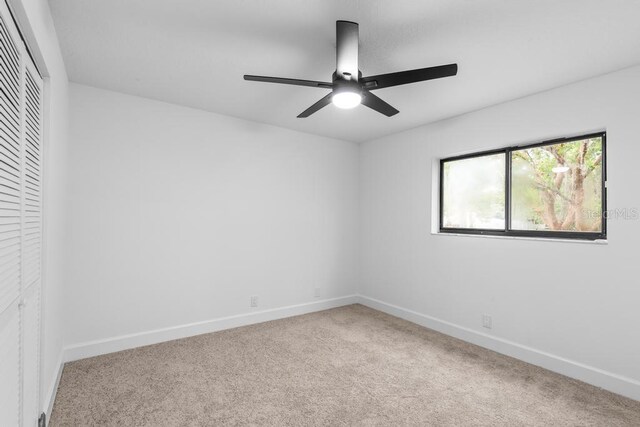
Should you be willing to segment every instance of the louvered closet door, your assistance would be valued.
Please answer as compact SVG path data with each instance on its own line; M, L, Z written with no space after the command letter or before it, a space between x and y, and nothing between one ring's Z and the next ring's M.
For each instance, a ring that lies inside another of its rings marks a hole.
M41 175L42 127L41 123L42 111L41 99L42 85L40 77L31 63L26 61L24 77L23 150L23 196L22 271L23 301L21 322L22 340L22 405L24 426L35 425L39 411L39 382L40 306L42 229L41 214Z
M24 267L23 271L24 275L23 285L27 288L35 284L39 284L41 260L41 131L41 79L31 64L27 63L25 69L24 112L23 117L24 121L23 172L24 209L23 213L24 227L24 238L23 251Z
M39 393L41 261L42 239L42 80L30 58L4 2L0 2L0 426L35 426L40 412Z
M21 385L20 366L20 328L21 260L22 153L21 94L22 76L21 55L15 40L19 40L8 15L3 8L0 23L0 144L0 426L19 426L20 414Z

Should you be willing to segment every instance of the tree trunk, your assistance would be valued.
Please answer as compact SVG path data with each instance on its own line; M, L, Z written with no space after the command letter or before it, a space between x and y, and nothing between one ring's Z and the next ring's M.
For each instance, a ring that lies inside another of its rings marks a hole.
M585 197L584 190L584 172L578 169L574 175L574 179L572 187L572 208L574 211L574 219L575 229L579 231L588 231L588 226L584 220L584 201Z
M561 225L557 218L555 211L555 194L550 191L544 191L542 194L542 199L544 206L543 220L544 220L546 226L551 230L560 230Z

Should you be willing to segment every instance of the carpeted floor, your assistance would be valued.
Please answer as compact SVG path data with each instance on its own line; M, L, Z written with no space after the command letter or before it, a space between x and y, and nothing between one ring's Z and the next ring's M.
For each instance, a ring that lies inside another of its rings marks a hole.
M346 307L159 344L73 362L65 365L51 420L51 426L129 425L142 426L206 425L335 426L351 425L490 426L554 425L587 426L640 426L640 403L470 344L446 336L360 305Z

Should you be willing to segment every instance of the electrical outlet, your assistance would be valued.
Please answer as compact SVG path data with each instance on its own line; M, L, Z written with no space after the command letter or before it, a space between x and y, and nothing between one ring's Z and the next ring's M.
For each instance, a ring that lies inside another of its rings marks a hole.
M258 296L254 296L256 295L250 297L250 307L258 307Z
M492 318L490 315L484 314L482 316L482 325L484 328L491 329L492 327Z
M321 289L320 287L316 287L314 291L314 297L319 298L321 295Z

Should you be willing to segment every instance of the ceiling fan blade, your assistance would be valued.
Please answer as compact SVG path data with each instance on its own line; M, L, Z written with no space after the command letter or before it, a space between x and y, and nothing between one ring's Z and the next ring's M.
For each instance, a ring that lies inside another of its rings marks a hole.
M364 92L362 100L362 104L376 111L389 117L390 117L400 112L399 111L375 95L369 92Z
M440 66L417 69L400 72L371 76L362 78L363 87L368 90L372 90L429 80L457 75L457 64L449 64Z
M285 84L292 85L312 87L325 88L332 89L332 83L316 81L308 80L295 79L274 77L262 76L248 75L244 75L244 80L251 81Z
M336 21L336 73L338 77L347 80L357 81L359 72L358 65L358 56L359 28L358 24L350 21Z
M308 117L312 114L331 103L332 93L329 93L329 94L322 98L310 107L301 113L296 117L300 118L304 118Z

